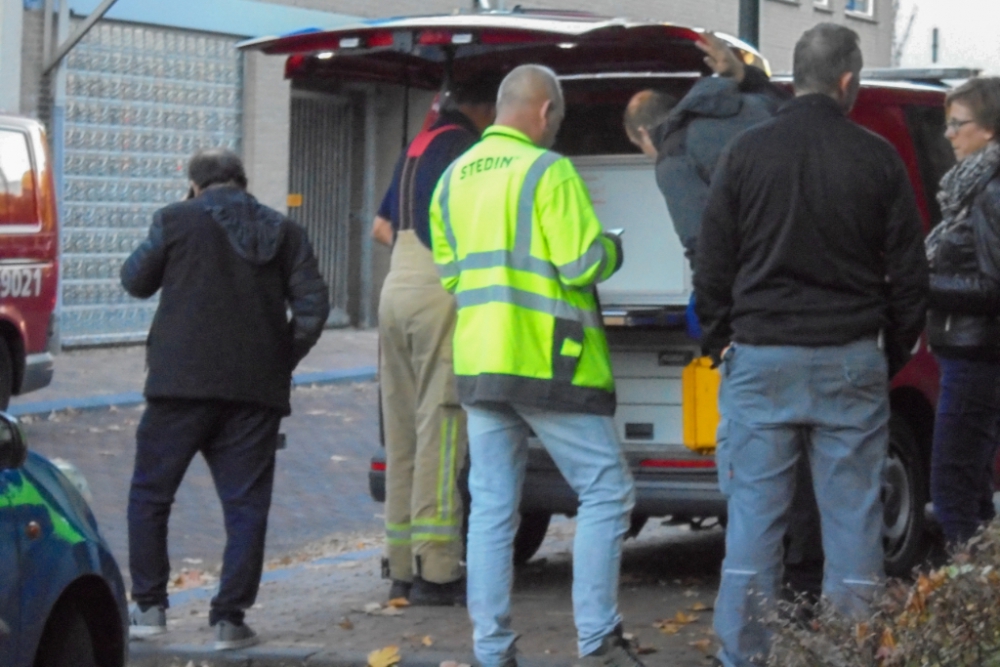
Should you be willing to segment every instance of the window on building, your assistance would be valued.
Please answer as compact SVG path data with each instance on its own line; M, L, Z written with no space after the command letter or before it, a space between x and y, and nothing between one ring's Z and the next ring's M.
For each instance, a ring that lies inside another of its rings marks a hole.
M0 225L34 224L36 220L36 186L26 134L11 130L0 130Z
M814 0L814 6L818 9L830 9L830 0Z
M859 14L870 17L873 16L874 0L846 0L846 10L852 13Z

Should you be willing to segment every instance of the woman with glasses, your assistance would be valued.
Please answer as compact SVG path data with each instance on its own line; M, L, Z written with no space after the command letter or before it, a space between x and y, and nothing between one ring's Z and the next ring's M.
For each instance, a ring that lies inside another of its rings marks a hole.
M935 514L950 545L964 543L994 517L993 492L994 461L1000 436L1000 78L973 78L946 96L947 137L959 162L943 176L938 197L944 219L926 238L927 255L931 268L931 295L927 334L941 369L941 387L932 450L931 491Z

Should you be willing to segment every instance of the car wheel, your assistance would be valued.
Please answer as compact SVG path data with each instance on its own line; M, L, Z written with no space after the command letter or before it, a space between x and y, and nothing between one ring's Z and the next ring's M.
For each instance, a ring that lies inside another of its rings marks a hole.
M40 642L35 667L98 667L94 653L94 648L90 630L82 613L73 604L59 604L46 624L46 629Z
M543 512L530 512L521 514L520 525L514 539L514 565L522 565L532 558L541 546L548 528L552 514Z
M897 414L890 418L890 440L883 481L882 494L884 509L884 537L885 569L888 576L901 577L909 575L914 567L920 563L927 553L928 543L925 533L924 506L927 500L927 474L920 446L907 422Z
M10 352L7 344L0 337L0 410L7 410L13 391L13 365Z

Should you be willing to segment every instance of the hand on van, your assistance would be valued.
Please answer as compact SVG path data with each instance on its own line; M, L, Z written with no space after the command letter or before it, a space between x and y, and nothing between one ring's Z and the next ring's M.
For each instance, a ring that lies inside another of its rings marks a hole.
M745 66L735 54L729 44L710 31L706 31L695 44L698 48L706 54L704 61L718 76L732 78L736 83L741 83L745 74Z

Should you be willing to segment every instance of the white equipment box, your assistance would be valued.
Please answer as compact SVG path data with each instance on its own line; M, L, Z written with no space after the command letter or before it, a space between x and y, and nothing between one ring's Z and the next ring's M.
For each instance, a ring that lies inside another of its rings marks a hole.
M595 209L604 229L623 228L625 232L622 238L625 258L622 268L612 278L598 286L602 308L606 310L625 307L678 306L688 304L691 291L691 274L682 246L675 231L663 197L656 184L653 162L647 156L588 156L571 158L588 187Z

